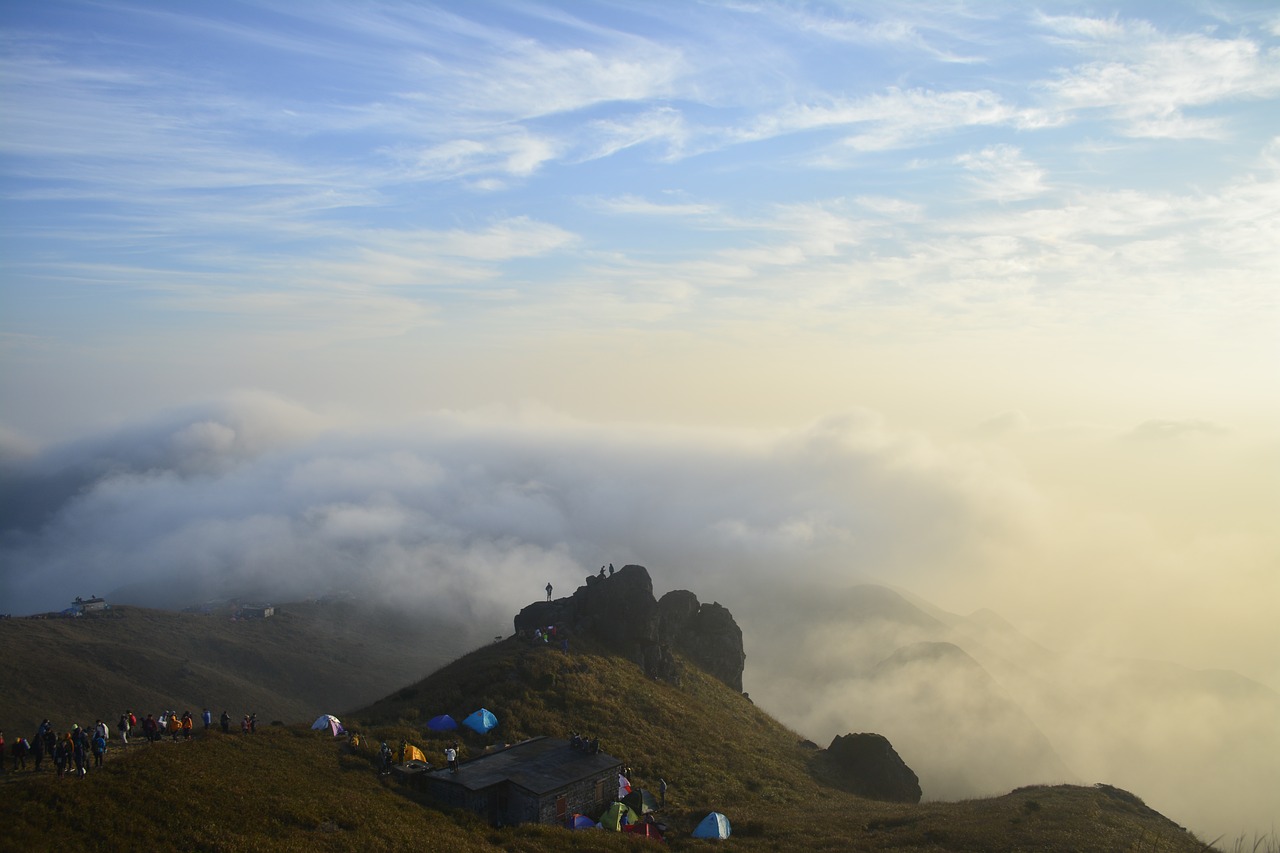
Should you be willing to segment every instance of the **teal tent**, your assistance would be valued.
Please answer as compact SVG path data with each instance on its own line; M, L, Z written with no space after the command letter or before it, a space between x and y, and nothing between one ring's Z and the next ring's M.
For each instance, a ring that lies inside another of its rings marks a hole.
M484 734L497 726L498 722L495 716L486 709L482 708L466 718L462 724L479 734Z
M722 813L712 812L705 817L692 832L692 837L699 838L722 839L728 838L731 832L730 822Z

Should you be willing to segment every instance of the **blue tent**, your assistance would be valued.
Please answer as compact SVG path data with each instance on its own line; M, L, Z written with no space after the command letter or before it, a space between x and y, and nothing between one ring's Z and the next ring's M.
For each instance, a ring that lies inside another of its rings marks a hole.
M576 830L585 829L596 829L600 828L598 823L587 816L580 814L574 814L571 824L571 828Z
M457 730L458 726L457 722L450 716L446 714L431 718L427 724L427 729L440 732Z
M729 837L731 832L730 822L722 813L712 812L705 817L692 832L692 837L701 838L723 839Z
M482 708L469 716L461 723L479 734L484 734L496 726L498 722L495 716L487 710Z

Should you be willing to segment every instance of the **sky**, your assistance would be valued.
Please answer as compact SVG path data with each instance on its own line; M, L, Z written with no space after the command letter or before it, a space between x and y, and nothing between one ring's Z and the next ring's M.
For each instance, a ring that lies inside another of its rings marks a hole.
M0 613L64 607L70 590L155 597L181 577L190 595L255 585L278 595L351 586L392 601L472 607L499 628L551 578L566 593L602 561L648 565L659 590L683 587L732 605L756 579L788 578L805 587L886 582L961 614L988 607L1052 648L1233 670L1279 690L1280 512L1280 10L1268 2L1024 2L134 3L6 2L0 17Z

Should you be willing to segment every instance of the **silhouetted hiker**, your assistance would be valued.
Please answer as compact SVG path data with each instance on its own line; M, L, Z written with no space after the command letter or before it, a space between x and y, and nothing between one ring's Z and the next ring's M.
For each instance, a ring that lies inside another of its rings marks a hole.
M148 743L153 743L159 738L159 726L152 714L147 714L142 724L144 735Z
M10 748L11 755L13 759L14 767L14 771L22 770L26 770L26 756L30 749L28 742L23 737L19 736L14 742Z
M552 585L549 581L545 588L548 602L551 601L552 593L553 589Z
M37 773L41 770L40 766L45 756L46 752L45 742L42 734L38 732L32 743L32 750L35 763L34 769Z
M71 733L67 732L61 739L57 740L54 752L54 757L57 777L62 778L70 766L74 750L74 745L72 741Z
M212 714L208 708L203 708L202 718L203 726L206 731L212 726Z
M249 734L256 734L256 713L251 713L249 716Z
M602 565L599 572L599 578L603 579L606 575L606 566Z
M382 741L379 757L379 770L382 775L386 775L390 773L393 762L393 755L392 751L387 743Z
M74 733L72 740L72 755L78 777L84 777L87 773L87 763L89 750L88 733L77 725L73 727Z
M608 567L608 572L609 576L613 576L615 572L613 564L609 562Z
M225 709L221 715L220 720L222 732L225 734L229 734L230 718L229 714Z

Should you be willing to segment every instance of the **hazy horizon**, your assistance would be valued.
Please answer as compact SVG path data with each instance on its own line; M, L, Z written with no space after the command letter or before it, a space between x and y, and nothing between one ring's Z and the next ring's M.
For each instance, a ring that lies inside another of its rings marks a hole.
M200 589L255 583L284 592L360 587L373 598L473 607L478 620L502 618L551 582L568 591L599 562L646 564L660 585L727 600L781 576L806 591L882 582L961 615L990 608L1028 637L1070 657L1165 660L1196 670L1228 670L1280 691L1280 287L1280 12L1255 3L877 2L320 3L303 8L262 0L192 10L163 3L7 3L0 15L0 613L60 609L75 595L157 587L176 570Z

